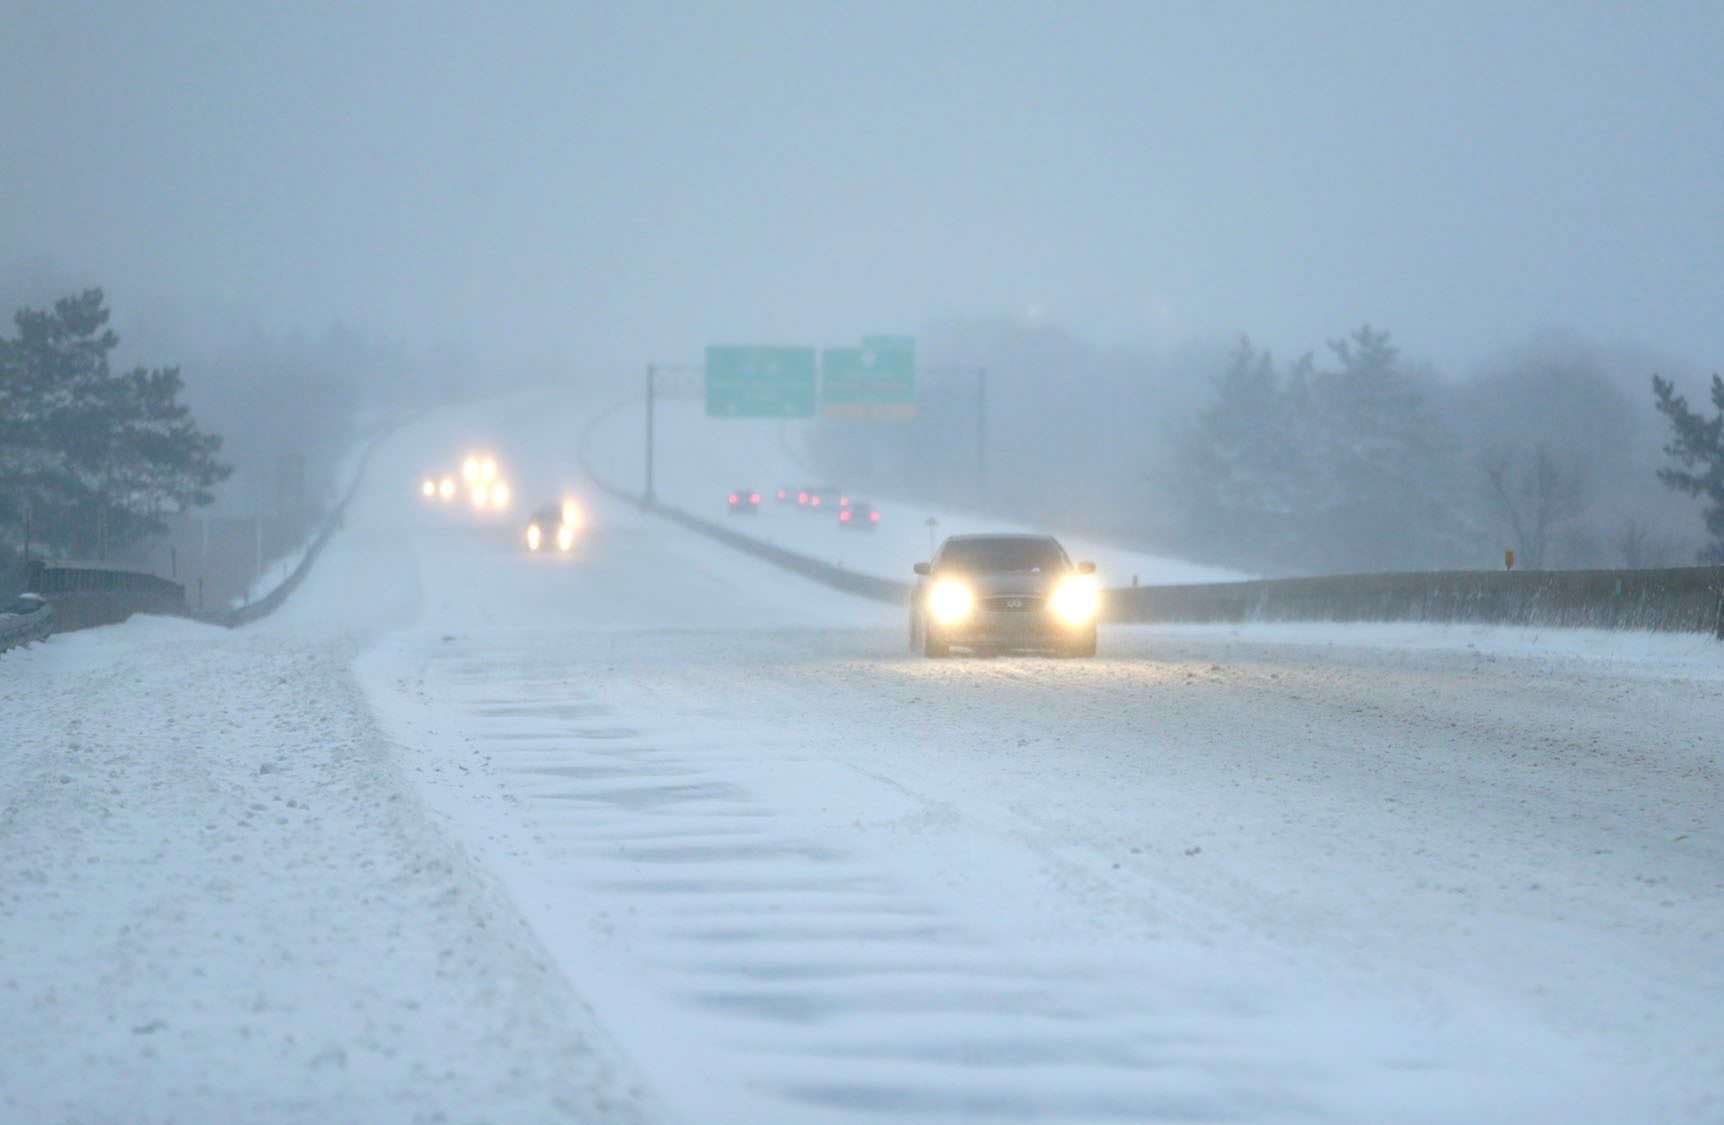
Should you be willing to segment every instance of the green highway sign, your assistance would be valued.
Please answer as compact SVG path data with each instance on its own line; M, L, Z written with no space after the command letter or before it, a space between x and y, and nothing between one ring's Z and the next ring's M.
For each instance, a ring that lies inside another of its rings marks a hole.
M706 413L710 417L750 418L806 418L815 415L816 393L816 357L814 348L715 346L706 349L705 380Z
M869 336L859 348L828 348L822 354L821 414L828 417L874 419L909 419L915 416L915 350L913 337Z

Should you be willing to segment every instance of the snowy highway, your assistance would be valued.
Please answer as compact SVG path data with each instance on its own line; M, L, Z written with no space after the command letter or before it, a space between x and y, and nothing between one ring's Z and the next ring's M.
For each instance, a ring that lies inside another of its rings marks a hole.
M854 1121L877 1120L1614 1121L1724 1118L1724 656L1710 640L1488 629L1312 626L1104 629L1097 660L911 658L901 610L833 593L602 497L579 477L577 440L591 405L523 396L476 415L438 415L381 447L343 531L282 613L235 634L179 622L137 621L6 656L0 693L0 1117L49 1119ZM473 443L490 443L511 466L523 504L578 488L592 521L573 558L526 557L514 517L488 525L419 504L417 481ZM685 417L681 490L776 485L799 468ZM907 577L914 544L887 536L847 550L858 568ZM1203 570L1115 552L1102 565L1178 580Z

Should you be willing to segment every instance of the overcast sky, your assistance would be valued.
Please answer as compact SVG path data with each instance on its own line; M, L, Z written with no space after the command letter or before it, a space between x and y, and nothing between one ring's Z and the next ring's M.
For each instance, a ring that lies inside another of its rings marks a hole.
M463 340L491 363L619 364L694 357L707 341L838 343L951 315L1038 314L1096 342L1158 345L1239 331L1291 353L1367 320L1392 331L1409 351L1457 367L1535 330L1557 326L1660 346L1711 370L1724 356L1724 4L1438 3L1277 4L639 3L448 4L0 2L0 269L47 260L63 275L106 285L116 300L165 300L185 309L245 309L271 327L319 326L338 316L394 338Z

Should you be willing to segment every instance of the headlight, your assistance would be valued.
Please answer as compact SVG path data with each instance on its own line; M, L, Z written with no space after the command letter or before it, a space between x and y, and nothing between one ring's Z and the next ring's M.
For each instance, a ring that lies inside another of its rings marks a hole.
M480 477L483 481L488 482L495 480L497 476L497 465L494 459L487 457L479 467L479 473Z
M1086 623L1094 619L1099 609L1099 592L1093 577L1076 575L1063 578L1055 589L1050 602L1055 614L1067 624L1077 625Z
M437 487L436 482L427 478L422 484L422 495L427 498L432 498L436 495Z
M565 500L562 505L561 515L563 524L573 529L582 526L584 519L584 514L579 504L573 500Z
M529 550L536 551L541 547L542 532L538 524L535 523L528 526L526 534L526 540Z
M573 527L563 523L558 529L557 540L559 549L566 552L572 548L575 532Z
M490 498L492 506L499 510L507 508L511 498L511 490L506 482L499 481L490 487Z
M951 579L943 579L936 582L927 596L928 610L938 622L949 624L958 621L969 615L974 606L974 597L970 589L964 583Z
M479 463L477 457L469 456L464 461L462 467L462 478L469 483L476 481L479 476Z
M471 491L471 501L475 508L482 508L486 506L489 494L487 487L481 484L474 487Z
M446 501L453 498L455 491L455 485L452 478L444 477L438 486L438 494L442 500Z

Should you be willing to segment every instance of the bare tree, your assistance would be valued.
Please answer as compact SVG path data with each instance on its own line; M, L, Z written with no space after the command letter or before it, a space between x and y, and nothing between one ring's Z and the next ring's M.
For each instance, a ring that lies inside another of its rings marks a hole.
M1492 499L1511 533L1518 553L1529 569L1542 569L1555 532L1560 526L1585 514L1590 501L1583 472L1578 465L1557 458L1541 443L1530 453L1499 448L1486 454L1482 466Z
M1610 540L1625 567L1635 569L1668 566L1681 555L1681 549L1671 538L1646 521L1635 516L1625 514L1618 518Z

